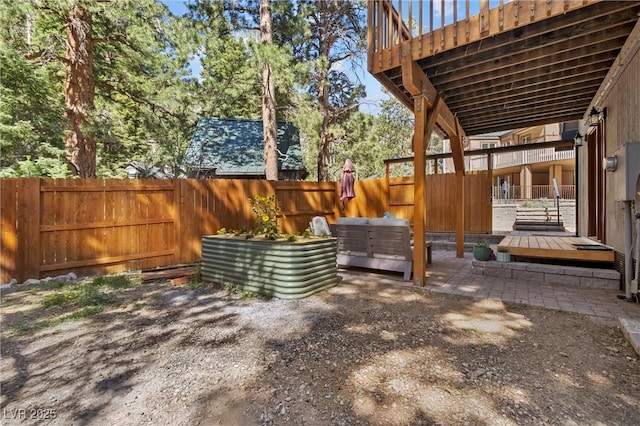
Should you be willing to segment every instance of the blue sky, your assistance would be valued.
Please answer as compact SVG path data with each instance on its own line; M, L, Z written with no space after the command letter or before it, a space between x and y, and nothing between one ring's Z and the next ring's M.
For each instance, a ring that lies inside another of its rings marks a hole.
M361 111L367 113L376 114L379 110L379 105L381 101L389 98L389 95L382 92L381 86L373 76L369 74L366 68L366 59L361 69L356 70L354 77L356 77L365 85L367 96L360 108ZM164 0L173 14L178 15L182 15L188 12L183 0ZM198 59L194 59L192 62L192 69L195 73L199 72L200 68ZM344 69L348 74L352 72L348 69Z

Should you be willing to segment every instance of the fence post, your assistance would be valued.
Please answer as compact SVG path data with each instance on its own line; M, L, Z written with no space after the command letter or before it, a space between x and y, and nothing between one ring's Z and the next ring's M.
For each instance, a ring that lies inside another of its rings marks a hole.
M181 245L182 247L182 238L191 238L191 235L187 236L182 235L182 225L181 221L182 213L182 195L181 186L184 180L185 179L179 179L173 178L173 215L174 237L174 262L178 264L183 263Z
M12 278L16 278L17 262L17 247L18 241L16 229L16 219L17 213L15 199L17 192L16 186L18 181L15 179L0 179L0 208L1 224L0 263L0 284L8 283Z

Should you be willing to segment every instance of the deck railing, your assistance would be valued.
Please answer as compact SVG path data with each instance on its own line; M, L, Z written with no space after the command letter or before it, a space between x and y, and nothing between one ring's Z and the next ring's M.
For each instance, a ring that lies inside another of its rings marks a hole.
M384 58L378 57L378 63L382 67L399 65L401 53L400 47L403 42L413 40L411 49L414 59L425 57L510 30L537 21L568 12L600 0L516 0L512 1L496 0L369 0L368 5L368 48L370 69L373 65L373 55L390 50Z
M545 148L541 149L534 149L526 151L517 151L505 153L496 153L492 154L492 169L498 169L524 165L564 160L569 160L574 158L574 150L564 150L558 151L553 148ZM467 170L473 171L480 170L486 170L488 167L488 162L487 155L480 155L476 156L469 156L465 158Z
M554 198L553 185L512 185L509 187L507 201L512 200L530 200L547 199L551 201ZM575 185L558 185L558 189L561 200L575 200ZM492 198L495 203L505 202L505 195L502 188L494 185L492 188Z

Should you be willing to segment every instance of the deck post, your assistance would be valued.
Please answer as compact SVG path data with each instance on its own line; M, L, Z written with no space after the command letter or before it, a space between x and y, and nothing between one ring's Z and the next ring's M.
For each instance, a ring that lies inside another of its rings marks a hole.
M427 89L424 84L426 77L412 60L410 54L404 54L402 62L402 79L414 99L414 112L415 120L413 140L414 162L414 218L413 222L414 238L413 280L415 285L424 287L426 276L426 262L425 258L426 250L426 196L425 192L426 170L426 142L430 136L437 119L441 102L438 95L430 111L427 95Z
M451 136L450 138L454 161L456 180L456 201L457 207L455 212L456 218L456 256L459 258L464 258L464 227L465 205L464 184L465 180L464 155L460 137L456 134Z
M414 97L414 105L415 125L413 138L414 162L414 245L413 280L415 285L424 287L426 276L425 249L426 238L425 234L426 228L426 203L425 184L426 146L424 134L426 129L427 115L426 99L423 96L419 95Z

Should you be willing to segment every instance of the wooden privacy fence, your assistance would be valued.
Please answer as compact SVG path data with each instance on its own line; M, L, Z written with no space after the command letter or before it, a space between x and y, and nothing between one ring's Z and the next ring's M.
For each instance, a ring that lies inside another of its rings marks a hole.
M426 231L431 232L455 232L455 212L458 207L458 200L456 200L456 174L431 174L426 176L425 190L426 194ZM491 193L492 177L488 171L468 172L464 179L464 233L492 233L492 210ZM405 218L413 221L414 208L413 177L389 179L389 209L396 217Z
M248 198L258 195L276 194L286 218L282 220L281 231L288 233L305 230L313 216L325 216L330 224L342 216L381 217L385 210L412 220L412 206L396 200L413 200L413 185L389 183L385 180L356 181L356 197L342 209L338 193L338 184L334 182L305 182L250 180L203 180L181 179L174 180L56 179L22 178L17 179L0 179L1 247L0 282L5 283L15 277L20 283L27 279L58 275L73 271L79 275L111 273L199 261L201 257L201 236L216 233L220 228L235 229L254 229L255 221ZM439 196L428 204L439 203L426 211L438 217L437 221L429 219L429 224L438 225L437 230L453 231L455 220L452 212L446 213L447 209L454 207L443 186ZM440 175L435 179L443 179L436 186L453 184L454 175ZM491 232L491 207L489 203L489 221L482 231L470 228L474 232ZM489 181L485 191L476 191L477 194L491 190ZM471 191L466 191L467 201Z

